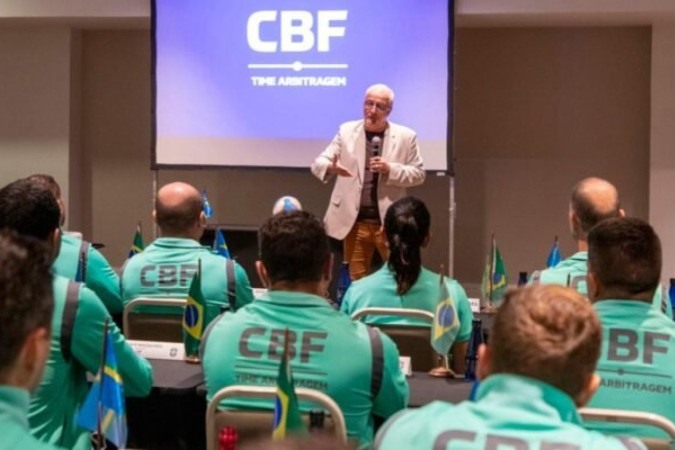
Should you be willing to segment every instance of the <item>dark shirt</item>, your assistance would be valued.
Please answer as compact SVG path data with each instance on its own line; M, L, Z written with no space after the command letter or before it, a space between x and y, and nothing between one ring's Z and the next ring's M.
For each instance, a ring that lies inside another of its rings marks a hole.
M377 185L379 180L379 174L368 170L369 161L374 156L373 151L372 139L376 136L380 137L381 142L378 156L381 156L382 146L384 139L384 132L370 132L366 131L366 138L365 153L366 151L364 176L360 202L359 212L357 217L357 221L380 224L380 219L378 207Z

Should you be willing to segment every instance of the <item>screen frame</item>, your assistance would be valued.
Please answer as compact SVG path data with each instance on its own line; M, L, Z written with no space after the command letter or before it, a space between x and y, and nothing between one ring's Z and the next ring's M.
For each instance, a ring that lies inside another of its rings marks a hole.
M155 171L163 169L170 170L212 170L233 169L256 170L260 171L279 170L297 172L307 171L309 167L299 167L271 166L267 167L239 165L169 164L157 162L157 2L162 0L151 0L151 137L151 152L150 169ZM456 4L455 0L447 0L448 4L447 83L447 98L446 102L447 114L446 137L446 170L432 169L427 169L426 172L441 175L455 176L454 127L454 93L455 85L454 81L455 55L455 23ZM329 142L331 136L327 136L325 141Z

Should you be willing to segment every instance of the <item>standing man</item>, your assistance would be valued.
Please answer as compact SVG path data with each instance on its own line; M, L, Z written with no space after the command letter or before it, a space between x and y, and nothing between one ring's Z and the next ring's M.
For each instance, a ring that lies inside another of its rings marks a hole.
M406 196L406 188L422 184L426 176L415 131L387 120L393 108L394 92L384 84L376 84L367 89L364 102L364 119L342 123L336 136L326 149L317 157L311 167L312 173L324 183L328 182L333 176L337 178L324 220L327 234L335 239L343 240L344 260L348 262L352 281L361 278L368 274L375 248L383 259L387 259L387 250L381 226L386 210L393 201Z

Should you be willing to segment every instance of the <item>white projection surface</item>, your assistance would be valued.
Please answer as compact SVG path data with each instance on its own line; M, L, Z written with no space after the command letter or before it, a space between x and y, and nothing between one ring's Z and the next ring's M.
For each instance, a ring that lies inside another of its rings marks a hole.
M363 118L363 97L367 86L384 82L395 91L394 107L389 120L407 126L417 131L426 170L448 171L448 154L451 71L447 48L451 48L452 0L155 0L153 4L154 108L154 164L158 167L202 166L307 168L334 137L341 122Z

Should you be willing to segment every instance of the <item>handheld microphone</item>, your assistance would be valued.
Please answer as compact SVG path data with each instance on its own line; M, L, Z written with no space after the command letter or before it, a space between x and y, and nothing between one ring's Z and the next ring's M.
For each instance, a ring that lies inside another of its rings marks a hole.
M376 157L380 156L381 146L381 138L378 136L374 136L371 141L372 149L372 157ZM373 172L373 170L370 171Z
M372 149L373 157L375 157L380 156L381 146L382 141L380 137L375 135L372 139Z

